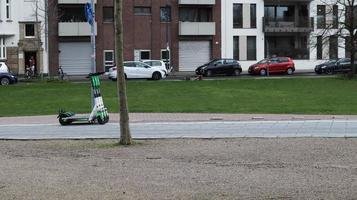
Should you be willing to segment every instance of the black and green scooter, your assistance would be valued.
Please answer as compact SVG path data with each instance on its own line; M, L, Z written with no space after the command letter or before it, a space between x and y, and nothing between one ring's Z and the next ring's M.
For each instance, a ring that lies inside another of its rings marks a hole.
M57 118L59 119L59 123L62 125L79 124L92 124L96 123L103 124L107 123L109 120L109 116L107 110L104 106L103 100L100 91L100 81L99 76L105 72L99 72L97 73L90 73L87 78L90 78L93 92L93 97L94 105L92 111L89 116L78 116L73 112L67 112L61 109Z

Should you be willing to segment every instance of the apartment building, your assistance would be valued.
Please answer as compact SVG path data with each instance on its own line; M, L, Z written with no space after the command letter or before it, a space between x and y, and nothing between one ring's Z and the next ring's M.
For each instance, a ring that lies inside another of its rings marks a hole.
M29 0L25 1L11 0L0 0L0 61L6 62L12 72L18 74L24 74L26 65L29 65L29 60L33 57L35 64L35 71L37 74L48 73L47 46L45 8L45 0Z
M144 60L153 59L162 60L173 66L175 71L193 71L197 66L210 60L221 56L221 0L154 0L150 1L144 0L123 0L124 60ZM70 75L82 75L90 72L91 52L90 37L91 33L89 24L85 22L84 9L85 0L49 0L51 5L49 18L50 62L50 74L56 75L58 66L62 66L64 72ZM113 0L97 0L95 4L96 14L95 18L96 42L96 67L97 71L107 70L115 64L114 57L114 15Z
M91 60L93 56L95 56L96 62L96 71L102 71L111 67L114 66L114 13L113 0L105 0L95 1L95 22L94 22L96 41L96 51L95 55L92 55L91 35L91 26L86 20L84 10L85 4L89 1L85 0L49 0L50 5L48 19L49 17L49 37L50 43L49 47L50 67L50 75L56 75L59 66L61 66L64 72L69 75L84 75L91 72Z
M234 58L240 61L245 71L252 64L266 57L277 56L288 56L294 58L297 69L313 69L315 65L322 62L323 60L345 56L344 42L335 37L331 31L331 37L322 41L322 37L320 36L326 27L337 27L337 22L340 10L337 6L327 6L325 2L318 0L224 0L222 6L222 38L222 57Z
M151 1L139 0L127 0L123 2L125 8L123 13L124 25L124 44L125 54L124 56L126 60L140 60L155 59L167 61L177 71L193 71L196 67L205 63L214 58L219 58L221 54L221 27L221 0L155 0Z

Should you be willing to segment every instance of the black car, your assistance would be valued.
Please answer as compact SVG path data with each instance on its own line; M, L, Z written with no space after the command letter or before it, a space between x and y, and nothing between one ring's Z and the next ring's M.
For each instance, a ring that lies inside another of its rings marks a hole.
M0 85L7 85L17 83L17 77L14 75L10 73L0 73Z
M341 58L339 59L332 59L315 67L315 72L318 74L326 73L327 74L331 74L339 72L349 72L351 69L351 60L348 58ZM357 64L357 61L354 63Z
M231 59L215 59L211 61L210 62L198 67L195 72L196 72L197 75L210 76L217 74L221 74L238 76L242 72L242 68L241 67L237 60Z

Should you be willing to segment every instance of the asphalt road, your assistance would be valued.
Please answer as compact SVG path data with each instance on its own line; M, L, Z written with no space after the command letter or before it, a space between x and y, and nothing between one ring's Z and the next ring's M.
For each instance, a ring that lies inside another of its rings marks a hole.
M357 137L357 120L307 120L305 121L222 121L200 122L159 122L131 123L131 131L133 138L139 139L162 138L220 138L243 137ZM58 124L16 124L0 125L0 139L75 139L88 138L119 138L119 125L116 123L109 123L105 125L80 125L62 126Z

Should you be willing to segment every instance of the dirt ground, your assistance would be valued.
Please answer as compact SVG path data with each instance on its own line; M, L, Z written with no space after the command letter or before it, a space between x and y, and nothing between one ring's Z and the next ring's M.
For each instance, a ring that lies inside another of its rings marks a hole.
M233 139L198 140L194 139L170 140L141 140L131 147L117 146L115 140L66 140L44 141L0 141L0 200L17 199L41 200L54 199L96 199L213 199L357 199L357 139L293 138L288 139L278 138L268 139L243 138Z

